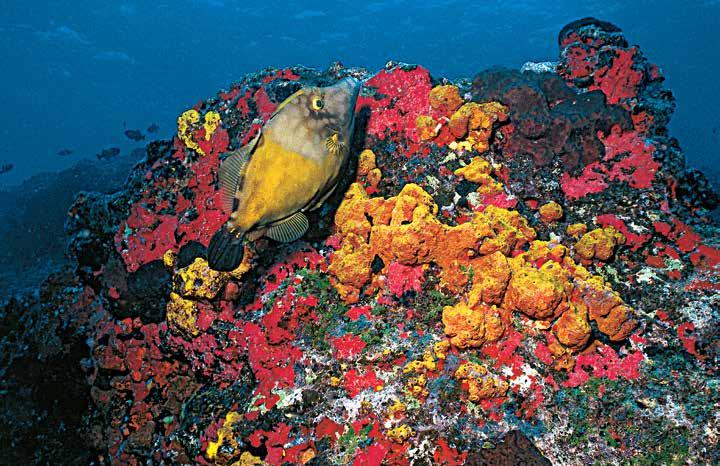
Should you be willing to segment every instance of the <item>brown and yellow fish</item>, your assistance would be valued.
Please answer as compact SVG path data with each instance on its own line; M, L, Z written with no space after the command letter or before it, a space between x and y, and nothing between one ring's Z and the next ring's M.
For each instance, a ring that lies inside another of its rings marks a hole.
M336 187L340 173L347 160L354 127L356 101L362 84L359 80L348 77L331 86L301 89L281 103L254 140L225 159L220 168L219 175L224 207L230 213L230 218L213 236L208 247L208 261L211 268L220 271L233 270L242 262L245 238L252 240L264 235L281 242L294 241L303 235L309 226L304 212L320 207Z

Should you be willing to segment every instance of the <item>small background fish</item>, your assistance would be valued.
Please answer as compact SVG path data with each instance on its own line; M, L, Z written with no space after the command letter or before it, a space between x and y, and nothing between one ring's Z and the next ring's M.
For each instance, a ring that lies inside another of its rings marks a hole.
M110 159L115 157L120 154L120 149L116 147L111 147L113 148L108 148L101 151L100 153L96 154L96 155L99 160Z
M140 130L134 129L130 129L132 130L126 130L124 131L124 135L129 139L134 141L138 141L146 139L145 138L145 137Z

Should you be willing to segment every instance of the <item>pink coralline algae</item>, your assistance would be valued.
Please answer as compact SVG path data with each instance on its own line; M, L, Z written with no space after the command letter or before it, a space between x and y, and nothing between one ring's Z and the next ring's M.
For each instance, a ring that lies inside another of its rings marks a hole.
M394 261L388 268L387 276L387 283L388 289L394 296L401 296L406 292L412 290L420 293L424 280L425 268L421 266L406 266Z
M601 135L600 139L605 146L605 153L603 162L595 162L585 167L580 177L575 178L564 172L561 180L562 188L568 198L573 199L580 198L588 194L602 192L614 181L627 182L630 187L636 189L650 189L660 164L652 159L655 148L635 132L624 133L616 125L608 136Z
M365 89L371 91L358 98L357 109L367 107L371 113L367 129L368 136L375 136L383 140L387 133L395 133L404 136L409 142L417 142L417 136L415 130L415 121L418 116L429 107L429 93L432 86L429 73L421 67L407 70L398 69L390 71L384 70L364 83Z

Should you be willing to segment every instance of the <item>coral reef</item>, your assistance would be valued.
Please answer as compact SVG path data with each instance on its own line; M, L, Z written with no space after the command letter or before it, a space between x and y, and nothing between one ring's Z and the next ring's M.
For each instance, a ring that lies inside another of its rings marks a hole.
M677 144L666 133L673 104L659 71L611 25L592 18L569 24L560 34L561 59L554 73L545 67L482 71L471 83L438 79L419 66L390 63L378 74L335 66L324 72L298 67L253 74L180 115L174 140L150 143L146 159L133 169L124 189L112 195L78 195L66 224L73 267L47 280L40 297L6 303L2 311L3 422L13 433L0 435L9 462L56 462L66 438L68 462L107 464L351 464L356 465L497 464L509 458L529 464L639 463L718 463L718 362L719 230L707 214L718 199L684 163ZM249 142L281 101L304 85L326 85L347 74L364 80L352 153L357 155L337 191L311 219L311 229L300 241L284 245L263 238L246 247L243 264L231 273L209 270L204 251L213 232L225 221L215 175L225 152ZM65 386L74 412L64 420L61 402Z

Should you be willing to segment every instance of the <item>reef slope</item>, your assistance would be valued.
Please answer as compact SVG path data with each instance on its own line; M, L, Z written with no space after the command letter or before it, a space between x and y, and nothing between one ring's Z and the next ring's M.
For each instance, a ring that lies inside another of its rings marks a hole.
M456 83L434 77L423 67L391 63L377 74L335 66L324 72L299 67L255 73L179 116L176 138L149 144L146 160L133 169L124 189L112 195L87 193L77 196L66 223L74 266L47 279L39 296L13 300L2 308L2 458L10 462L124 464L443 464L578 464L629 461L640 464L718 463L718 288L718 226L708 217L718 200L701 174L686 168L678 142L666 133L674 102L659 70L611 24L587 18L561 30L557 65L527 64L522 71L492 69ZM245 262L233 273L212 272L203 258L211 234L225 221L215 175L223 153L249 141L280 102L303 85L325 85L348 74L365 80L353 150L354 162L336 196L311 218L312 228L302 240L285 246L263 239L247 250Z

